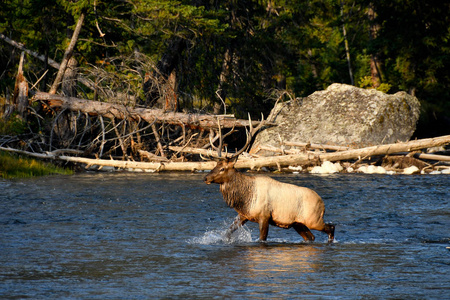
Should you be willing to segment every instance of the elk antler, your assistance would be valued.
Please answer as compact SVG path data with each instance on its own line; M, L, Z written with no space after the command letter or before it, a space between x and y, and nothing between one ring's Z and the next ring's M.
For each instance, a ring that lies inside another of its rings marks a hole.
M253 128L252 121L250 115L251 114L248 114L249 120L249 124L250 130L247 130L247 127L246 130L247 138L246 143L241 149L234 154L232 155L230 159L236 159L237 161L238 156L244 152L248 147L250 144L252 139L257 132L264 126L265 122L263 114L260 122L256 128Z
M235 132L234 128L235 130L236 121L233 125L232 129L224 135L222 135L221 128L220 120L218 117L218 134L213 138L212 139L213 131L211 128L209 137L210 141L210 144L213 150L217 151L219 159L221 156L221 155L223 144L223 139L225 138L234 132ZM218 147L214 146L214 142L218 139L219 139L219 145ZM227 155L226 153L225 157Z

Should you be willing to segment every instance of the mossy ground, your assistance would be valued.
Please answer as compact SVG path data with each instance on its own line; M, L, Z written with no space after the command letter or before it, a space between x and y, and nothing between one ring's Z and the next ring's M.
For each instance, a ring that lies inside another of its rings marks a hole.
M0 151L0 178L8 179L17 178L23 178L37 176L41 176L55 174L64 174L68 175L73 173L73 171L67 168L62 168L49 163L47 163L30 158L20 156L15 154L11 154L7 152Z

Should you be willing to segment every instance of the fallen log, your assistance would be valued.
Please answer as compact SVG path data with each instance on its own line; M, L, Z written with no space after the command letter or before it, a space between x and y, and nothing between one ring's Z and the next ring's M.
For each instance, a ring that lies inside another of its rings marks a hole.
M372 156L393 154L401 152L409 152L427 148L435 147L450 144L450 135L399 143L374 146L363 148L330 153L309 154L301 154L265 157L256 158L243 161L238 160L236 164L236 168L256 168L280 166L299 165L306 164L312 160L327 161L338 161L356 159L363 157L368 157Z
M144 157L150 161L154 162L157 161L168 162L169 160L165 157L159 156L147 151L142 150L138 150L138 153L142 156L140 157Z
M414 157L427 160L443 161L450 162L450 156L444 155L430 154L420 153L416 153L415 152Z
M160 172L161 171L187 171L206 170L210 170L214 168L217 163L213 161L197 162L147 162L125 161L101 159L95 159L62 155L57 155L53 152L41 153L37 153L16 149L4 147L0 147L0 150L22 154L42 159L60 160L69 162L85 164L87 169L92 166L105 167L113 167L122 169L144 170Z
M335 145L317 144L306 143L294 142L283 142L284 145L288 146L303 147L309 149L317 149L328 150L339 151L343 151L351 149L350 147L340 146Z
M217 152L212 150L213 149L207 149L197 148L187 147L173 146L169 146L169 149L175 152L181 152L185 153L201 155L207 158L209 157L218 158L218 156Z
M41 92L38 92L33 96L32 101L43 101L52 108L60 108L87 113L93 115L101 115L102 117L124 119L128 118L135 119L141 119L151 123L155 121L160 123L164 123L176 125L185 125L194 128L209 129L218 127L218 118L222 128L244 127L249 127L249 120L239 119L225 115L220 116L203 114L169 112L159 109L135 108L117 104L102 102L63 96ZM252 126L256 127L261 122L257 121L252 121ZM265 126L274 126L274 123L265 122Z
M297 154L301 152L303 150L295 149L289 149L277 148L273 146L267 145L259 145L257 151L255 151L255 155L259 150L263 150L275 153L288 154Z
M305 151L321 151L326 152L327 150L336 151L343 151L351 149L350 147L340 146L334 145L316 144L297 142L282 142L282 147L278 148L274 146L268 145L264 145L256 144L251 150L250 154L258 154L264 156L268 156L275 155L281 153L282 155L289 154L293 154L293 155L301 153L305 153ZM284 146L295 147L300 147L303 149L294 148L284 149L283 145Z
M363 157L392 154L402 152L407 152L450 144L450 135L438 137L393 144L382 145L333 153L289 155L253 158L249 159L241 156L236 163L236 168L257 169L264 167L273 167L306 164L312 160L329 161L335 161L355 159ZM52 159L85 164L88 166L107 166L125 169L134 169L158 171L184 171L211 170L217 164L213 161L197 162L146 162L124 161L100 159L94 159L61 155L58 155L53 152L43 153L36 153L10 148L0 147L1 150L19 153L44 159Z

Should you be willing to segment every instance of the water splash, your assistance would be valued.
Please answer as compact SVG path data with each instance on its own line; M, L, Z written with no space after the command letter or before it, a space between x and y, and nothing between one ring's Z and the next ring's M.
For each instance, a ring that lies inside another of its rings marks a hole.
M231 237L227 237L228 225L224 230L224 228L212 230L207 230L202 236L191 238L193 239L188 240L188 243L195 244L209 245L214 244L232 244L249 243L253 242L251 234L252 232L248 227L244 226L241 227L232 234Z

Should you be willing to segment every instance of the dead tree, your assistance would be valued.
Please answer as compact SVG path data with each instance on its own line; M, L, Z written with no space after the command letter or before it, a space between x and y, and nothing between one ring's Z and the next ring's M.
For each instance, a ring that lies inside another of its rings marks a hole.
M24 51L21 54L18 71L16 78L15 86L14 91L13 102L15 105L15 109L18 113L21 118L26 119L26 110L28 106L28 84L23 74Z
M73 33L71 41L69 45L66 50L57 75L49 92L51 94L55 94L59 85L61 82L63 78L68 64L71 57L72 57L75 46L78 39L78 36L81 30L82 25L84 20L85 14L86 13L82 12L77 22L76 27Z
M165 52L155 67L155 68L151 74L146 74L143 85L143 89L146 99L145 103L140 103L152 108L160 98L164 96L164 91L168 89L173 96L166 96L166 102L172 102L165 104L165 107L169 109L177 108L176 102L177 100L175 87L176 87L175 78L176 80L176 67L179 61L180 55L183 52L187 45L187 41L180 37L174 37L169 43Z

